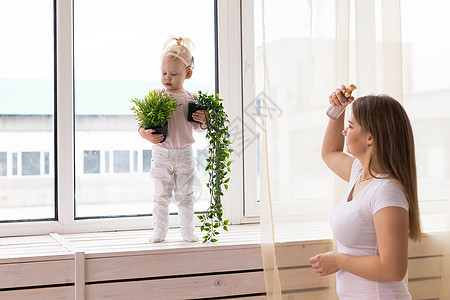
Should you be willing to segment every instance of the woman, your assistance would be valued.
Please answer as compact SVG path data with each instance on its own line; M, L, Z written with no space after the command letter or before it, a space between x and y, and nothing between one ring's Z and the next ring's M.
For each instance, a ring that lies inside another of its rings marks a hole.
M346 193L334 211L331 220L331 226L338 245L338 252L330 252L314 256L309 260L313 267L322 277L336 272L337 292L341 300L354 299L412 299L403 280L407 270L408 258L408 237L415 241L420 241L421 232L418 207L417 184L413 134L409 119L401 104L394 99L385 95L361 97L354 101L352 97L345 99L345 85L330 95L329 102L336 107L343 105L347 101L352 102L352 113L348 121L348 125L344 130L344 113L336 120L330 119L324 138L322 148L322 158L329 168L337 175L349 183ZM344 139L348 151L351 155L343 153Z

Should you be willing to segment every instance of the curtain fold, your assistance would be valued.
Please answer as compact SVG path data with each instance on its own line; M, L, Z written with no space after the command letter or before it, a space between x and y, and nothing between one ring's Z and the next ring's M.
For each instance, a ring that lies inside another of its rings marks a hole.
M267 137L267 122L263 119L263 133L261 157L261 162L260 185L262 187L260 192L261 202L261 246L264 270L267 299L281 299L281 284L275 249L275 238L272 203L270 188ZM267 98L269 82L269 76L267 68L265 41L265 8L264 0L261 0L262 12L262 61L264 78L263 87L263 103L267 103ZM263 115L267 115L267 106L265 105L261 108L264 110Z
M447 205L446 232L444 232L444 241L443 250L442 265L441 263L442 269L440 291L440 300L450 300L450 200L449 202L450 196L450 186L446 189L448 190L447 195L447 199L448 203Z
M313 299L311 295L321 295L328 299L337 299L333 276L319 279L313 271L309 272L306 265L306 255L297 252L311 253L307 246L295 250L295 255L303 259L296 262L299 269L287 266L283 243L308 238L316 234L311 240L322 238L328 227L331 210L344 193L347 183L335 177L322 162L320 155L321 143L327 122L325 112L328 106L328 95L340 85L354 83L358 88L354 97L370 94L389 94L402 103L415 103L415 98L409 95L408 101L404 100L404 74L404 57L400 0L335 0L333 7L329 1L309 0L261 0L263 45L255 51L256 63L263 74L264 103L274 103L282 113L280 117L265 118L261 152L260 173L261 185L261 230L263 259L268 299ZM441 282L441 299L450 299L450 239L447 234L444 249ZM419 134L418 164L423 163L424 142ZM316 291L312 294L305 290L305 281ZM414 111L409 117L418 119ZM418 126L413 124L414 131Z
M275 237L273 217L272 202L270 198L270 190L269 173L267 159L267 149L266 138L264 137L262 149L261 164L261 186L265 186L261 191L261 244L264 272L267 299L281 299L281 284L277 262L277 259L275 249Z

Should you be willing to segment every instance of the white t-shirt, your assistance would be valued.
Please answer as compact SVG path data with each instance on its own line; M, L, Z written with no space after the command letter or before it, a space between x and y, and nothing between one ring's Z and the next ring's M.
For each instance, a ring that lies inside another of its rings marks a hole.
M383 208L391 206L400 207L408 210L409 206L406 198L401 186L391 179L385 178L375 178L370 182L349 202L347 201L350 193L362 173L362 166L359 160L355 159L353 163L348 188L343 198L337 206L334 211L331 218L331 227L336 238L338 246L338 252L354 256L364 256L377 255L378 251L375 228L373 221L373 215L378 211ZM370 281L340 269L336 274L337 286L337 292L341 300L376 300L394 300L412 299L403 281L380 282Z

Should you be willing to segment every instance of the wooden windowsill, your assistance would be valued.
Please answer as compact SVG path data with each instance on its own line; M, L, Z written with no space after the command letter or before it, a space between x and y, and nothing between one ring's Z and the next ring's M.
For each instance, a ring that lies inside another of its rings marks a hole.
M181 238L178 228L170 228L166 240L160 243L150 243L149 239L153 230L138 230L67 234L56 234L0 238L0 263L31 261L37 259L41 260L64 259L72 259L75 252L83 252L87 258L92 257L139 255L152 253L157 254L183 252L189 251L222 250L241 248L261 248L261 230L259 224L246 224L229 226L229 232L222 232L218 237L218 242L205 244L200 242L194 243L184 242ZM322 243L330 243L332 235L328 221L305 221L301 222L276 223L274 236L277 243L294 243L304 245ZM428 234L438 234L446 230L445 215L430 215L422 218L425 224L423 231ZM196 227L196 233L200 238L202 234Z
M176 299L239 296L246 297L252 295L251 299L264 299L265 292L261 245L260 224L247 225L229 225L229 231L219 235L217 243L188 243L181 240L179 228L170 228L166 241L154 244L148 241L152 230L143 230L66 234L56 234L0 238L0 299L34 299L144 299L148 293L158 291L159 299ZM283 288L301 299L317 298L324 299L328 296L329 278L323 278L314 273L309 264L309 257L332 250L331 234L328 221L276 224L275 231L277 262L281 276L294 279L285 282ZM409 275L411 292L419 298L437 298L440 281L439 267L442 260L444 233L440 232L426 234L422 244L411 243L409 248L410 268ZM201 236L198 227L196 234Z
M222 232L218 237L218 242L205 244L200 242L194 243L184 242L181 238L178 228L170 228L166 240L160 243L150 243L149 239L153 230L141 230L68 234L55 234L32 236L8 237L0 238L0 263L9 263L31 261L35 260L72 259L75 252L83 252L86 258L122 256L134 255L171 253L191 251L220 250L234 249L238 247L242 249L249 248L260 248L261 242L259 224L247 224L243 225L231 225L228 232ZM331 238L327 222L309 222L298 226L281 227L275 233L277 242L297 242L302 241L302 245L320 242L328 243ZM196 227L196 233L199 237L203 236Z

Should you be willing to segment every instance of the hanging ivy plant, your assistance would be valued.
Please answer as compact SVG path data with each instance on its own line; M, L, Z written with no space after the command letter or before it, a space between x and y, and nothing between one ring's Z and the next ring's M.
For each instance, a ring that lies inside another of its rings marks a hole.
M231 171L230 165L231 165L230 155L233 151L230 146L231 144L228 128L229 123L228 116L224 110L223 103L218 94L212 95L208 95L198 91L198 97L195 97L196 103L199 109L208 111L209 114L206 119L207 125L207 132L206 136L209 140L209 145L206 169L209 175L209 179L207 186L210 192L210 206L204 214L197 217L202 221L201 232L206 233L203 237L203 243L217 241L217 236L221 233L217 230L222 229L228 231L227 227L229 220L223 220L223 208L221 198L223 195L223 189L228 190L228 185L229 179L228 175Z

